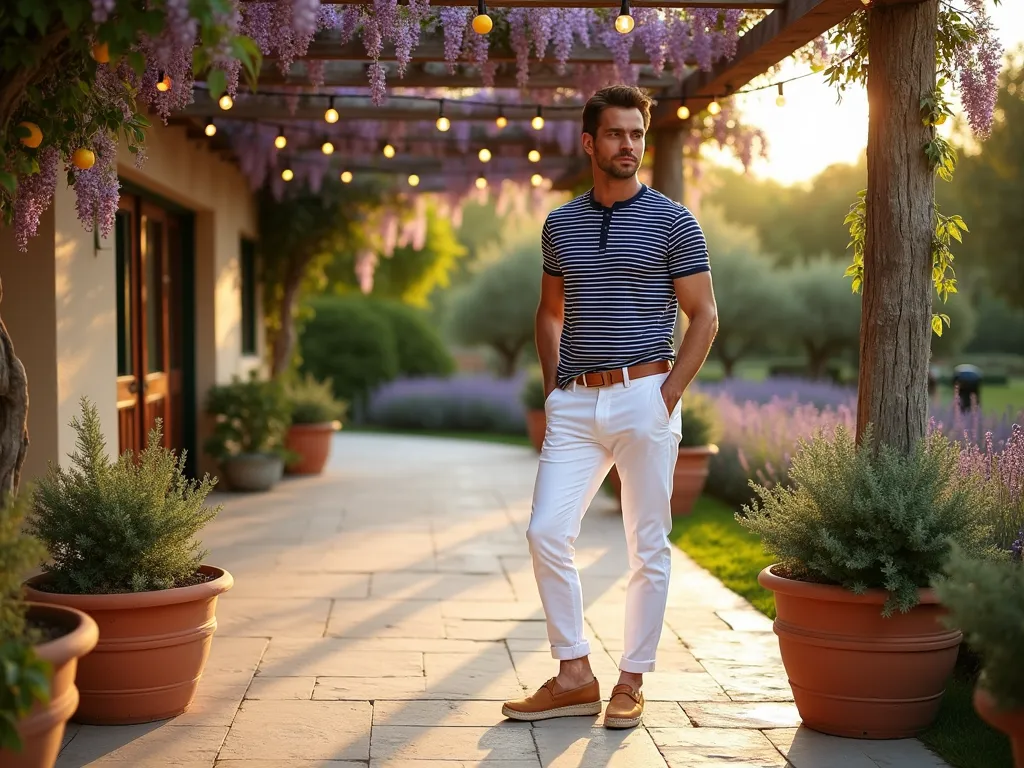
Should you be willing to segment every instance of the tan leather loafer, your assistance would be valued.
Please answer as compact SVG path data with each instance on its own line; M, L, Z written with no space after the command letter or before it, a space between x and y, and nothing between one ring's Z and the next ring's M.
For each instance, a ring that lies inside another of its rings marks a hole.
M564 691L559 688L555 678L551 678L535 693L524 699L506 702L503 706L502 713L507 718L524 721L534 721L552 718L591 715L599 715L602 705L599 684L596 679L581 687Z
M606 709L604 723L607 728L618 729L633 728L639 725L642 719L644 707L644 698L642 692L635 692L629 684L619 684L613 688L611 698Z

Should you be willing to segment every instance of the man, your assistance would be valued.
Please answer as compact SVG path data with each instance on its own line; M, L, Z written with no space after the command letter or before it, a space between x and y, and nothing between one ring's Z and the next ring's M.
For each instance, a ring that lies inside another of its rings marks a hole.
M589 663L590 646L584 631L583 598L573 547L585 512L614 462L622 481L622 512L631 569L625 608L625 637L618 684L613 688L603 723L610 728L631 728L641 723L644 701L641 690L644 673L653 671L666 607L669 582L672 478L682 431L680 398L706 359L717 330L717 313L704 234L689 210L638 181L652 101L638 87L612 86L597 92L584 107L582 145L592 161L593 189L550 213L542 230L543 267L541 297L536 319L536 342L545 382L547 427L536 483L528 539L553 656L560 661L559 673L529 698L504 703L503 715L516 720L600 714L603 699ZM677 355L672 344L678 308L687 315L690 323Z

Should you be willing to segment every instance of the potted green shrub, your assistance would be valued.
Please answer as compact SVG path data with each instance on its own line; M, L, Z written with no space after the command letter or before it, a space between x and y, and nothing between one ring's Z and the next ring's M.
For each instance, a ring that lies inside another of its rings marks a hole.
M546 430L545 398L543 377L540 367L531 369L524 383L520 397L525 409L527 432L531 443L537 452L541 451Z
M291 383L286 390L291 414L291 423L286 434L285 447L294 456L285 467L289 474L304 475L316 475L322 472L330 453L332 435L341 427L340 420L345 416L346 406L334 397L332 383L329 379L322 382L317 381L310 373L303 378Z
M716 443L720 434L720 423L711 398L703 393L688 389L684 393L681 403L682 421L682 431L673 478L673 489L671 499L671 512L673 516L684 516L690 514L694 504L703 492L709 472L710 457L719 451ZM614 466L609 476L615 494L621 497L621 480Z
M222 473L230 489L238 491L267 491L282 479L286 460L289 456L284 443L290 420L289 405L283 385L275 380L263 380L254 370L246 381L235 375L230 383L212 387L208 395L206 411L217 419L213 431L205 444L206 451L219 461Z
M49 556L41 574L26 581L26 596L33 602L74 608L88 613L99 627L100 639L94 651L80 661L75 679L81 698L74 720L85 723L110 724L141 723L178 716L191 705L216 631L216 599L234 584L228 571L202 563L206 553L196 535L220 510L204 504L214 480L191 481L184 476L184 460L162 446L160 422L149 434L148 447L136 456L128 451L112 461L108 456L96 407L83 398L81 419L73 419L78 447L67 470L53 463L34 493L28 530L44 544Z
M27 495L0 503L0 671L0 764L6 768L53 768L63 740L66 723L78 705L78 692L74 681L77 662L95 647L98 634L96 623L86 614L70 608L26 603L23 598L22 578L42 560L46 552L39 542L22 531Z
M739 523L760 536L766 550L779 559L759 574L759 584L774 593L777 612L774 628L795 701L805 726L830 734L858 738L901 738L916 735L933 721L957 657L962 634L941 622L944 610L929 582L942 570L951 542L978 556L990 553L990 528L983 522L991 511L991 494L982 478L959 470L960 448L938 432L919 441L908 456L883 445L874 450L872 429L866 431L859 446L849 431L840 425L830 439L821 432L809 442L801 438L789 472L790 483L767 488L751 482L757 498L736 515Z
M968 557L958 548L954 548L945 569L946 578L935 580L934 587L942 604L948 609L947 625L962 630L970 647L981 656L982 670L975 688L974 705L980 716L990 724L1008 735L1011 741L1016 768L1024 768L1024 669L1020 657L1024 644L1024 566L1020 561L1020 549L1024 534L1023 530L1015 548L1013 559L1009 561L982 560Z

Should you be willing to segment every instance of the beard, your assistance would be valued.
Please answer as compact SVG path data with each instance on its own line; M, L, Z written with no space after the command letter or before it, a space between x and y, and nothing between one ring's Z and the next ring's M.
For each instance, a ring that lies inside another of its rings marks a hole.
M611 177L618 179L627 179L635 176L639 169L640 164L633 155L616 155L609 158L605 158L595 157L599 169ZM631 166L623 166L616 164L616 160L623 157L631 157L636 163Z

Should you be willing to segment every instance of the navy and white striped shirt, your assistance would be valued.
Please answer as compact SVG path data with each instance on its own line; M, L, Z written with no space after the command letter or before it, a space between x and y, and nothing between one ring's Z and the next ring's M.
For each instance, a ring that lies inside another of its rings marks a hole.
M678 308L673 279L711 270L703 231L688 209L643 184L638 194L606 208L593 200L593 189L549 213L542 231L543 270L564 280L565 312L557 373L558 385L563 387L578 375L664 360L674 360L673 335Z

